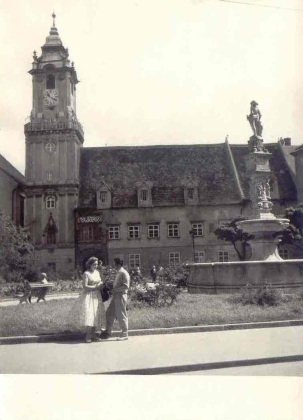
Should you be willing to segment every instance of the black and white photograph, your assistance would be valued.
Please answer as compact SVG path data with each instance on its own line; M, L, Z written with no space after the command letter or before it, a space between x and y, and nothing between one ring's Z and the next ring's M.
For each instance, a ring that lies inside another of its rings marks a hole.
M50 0L0 1L0 341L0 420L39 419L52 399L54 411L45 412L43 419L155 419L292 420L303 419L303 54L303 0Z

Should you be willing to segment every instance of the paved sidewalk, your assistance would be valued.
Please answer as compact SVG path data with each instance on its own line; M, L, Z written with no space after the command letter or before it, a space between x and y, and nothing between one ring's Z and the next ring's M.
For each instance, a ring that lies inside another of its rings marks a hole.
M61 293L63 294L47 294L46 296L46 300L53 300L68 299L77 298L79 295L79 293L69 293L65 294ZM11 306L15 306L20 304L19 302L19 298L9 298L7 299L1 299L0 302L0 307ZM35 296L33 299L32 297L32 304L35 304L37 299ZM23 305L27 303L22 303Z
M114 339L90 344L76 342L36 343L0 346L0 373L26 373L35 374L40 373L65 374L69 373L80 374L108 374L112 373L121 374L158 374L199 371L205 369L210 369L257 364L296 361L303 361L303 325L294 327L268 328L198 333L140 336L133 336L127 341L119 342Z

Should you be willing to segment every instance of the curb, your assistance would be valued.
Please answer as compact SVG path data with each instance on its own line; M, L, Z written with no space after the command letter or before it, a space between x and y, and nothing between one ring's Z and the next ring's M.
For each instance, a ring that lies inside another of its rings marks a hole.
M162 328L130 330L128 336L158 335L163 334L193 333L206 332L226 331L246 329L273 328L282 327L299 326L303 326L303 319L301 320L295 320L264 322L246 323L236 324L214 325L187 327ZM27 336L22 336L4 337L0 338L0 345L11 344L40 343L61 341L74 341L78 340L80 341L84 339L84 333L62 333L60 334L51 334ZM113 332L113 337L117 337L119 333L117 332Z

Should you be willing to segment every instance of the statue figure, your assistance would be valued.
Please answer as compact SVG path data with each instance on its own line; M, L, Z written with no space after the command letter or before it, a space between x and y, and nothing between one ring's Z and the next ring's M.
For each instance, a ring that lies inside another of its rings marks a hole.
M250 104L250 115L246 116L250 124L254 134L257 138L261 138L262 140L262 135L263 127L261 122L261 118L262 116L260 111L258 107L258 103L257 102L253 100Z
M269 213L273 206L273 205L271 201L270 188L270 181L271 180L267 179L266 180L260 181L257 185L257 192L258 196L257 197L259 201L258 202L258 207L264 211Z

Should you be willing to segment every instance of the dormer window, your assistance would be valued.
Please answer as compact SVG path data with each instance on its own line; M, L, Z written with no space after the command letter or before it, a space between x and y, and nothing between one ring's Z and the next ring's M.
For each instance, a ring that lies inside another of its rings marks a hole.
M195 191L194 188L189 188L187 191L187 195L188 199L192 200L194 199L194 195Z
M144 181L142 182L137 184L137 189L138 207L151 207L152 205L151 182Z
M106 203L107 201L107 195L108 195L107 191L101 191L100 194L100 202L102 203Z
M140 191L140 195L141 201L146 201L144 202L148 201L148 190L143 189Z
M102 184L97 191L96 194L97 208L100 209L109 209L111 206L111 198L112 200L111 191L110 189L103 181Z
M51 74L49 74L48 76L47 74L46 83L46 89L55 89L55 76Z
M184 184L184 199L185 205L197 205L198 203L198 186L195 182L191 180Z

